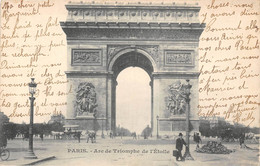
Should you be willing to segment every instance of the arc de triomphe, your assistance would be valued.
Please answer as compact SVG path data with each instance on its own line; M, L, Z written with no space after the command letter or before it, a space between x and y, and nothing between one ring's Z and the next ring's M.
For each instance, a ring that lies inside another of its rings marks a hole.
M68 53L67 57L68 63L68 67L66 72L67 78L73 86L73 92L67 97L68 103L67 110L66 123L72 125L79 125L81 129L85 130L90 129L100 130L103 121L105 130L113 130L115 133L116 123L116 88L117 84L116 79L119 73L126 68L132 66L136 66L145 70L149 75L151 79L151 126L153 131L153 135L156 135L157 127L161 134L173 134L181 131L185 131L187 104L182 92L188 78L192 86L191 91L191 95L189 119L193 130L198 131L198 127L199 123L197 114L198 96L198 50L199 38L204 28L204 24L200 24L199 19L199 15L200 7L196 4L183 4L127 3L99 4L78 2L80 3L70 3L66 5L68 13L67 20L60 23L63 30L67 36Z

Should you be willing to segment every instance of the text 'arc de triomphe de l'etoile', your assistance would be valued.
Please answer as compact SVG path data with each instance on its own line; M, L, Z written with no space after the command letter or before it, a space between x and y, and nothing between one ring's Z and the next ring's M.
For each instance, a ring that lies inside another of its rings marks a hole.
M160 134L167 134L171 135L185 130L186 123L187 105L184 95L186 80L190 80L192 87L190 93L190 108L189 117L191 129L198 132L199 122L197 114L198 96L198 80L199 74L198 59L198 50L199 38L205 26L199 22L199 14L200 8L198 4L156 3L140 3L120 2L98 4L93 1L89 3L85 2L69 3L65 6L68 12L67 20L60 23L63 30L66 34L67 38L67 57L68 65L66 73L68 81L73 85L73 92L67 98L67 108L66 123L70 125L79 125L80 129L85 130L99 129L104 120L104 129L115 131L116 125L116 88L117 84L116 79L119 73L126 68L132 66L140 67L146 71L151 79L151 124L153 135L156 135L157 127L157 121Z

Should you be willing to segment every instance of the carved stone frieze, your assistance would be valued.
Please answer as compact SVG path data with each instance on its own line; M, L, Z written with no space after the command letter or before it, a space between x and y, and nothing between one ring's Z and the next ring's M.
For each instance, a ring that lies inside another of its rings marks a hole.
M143 7L123 5L124 6L111 6L108 8L104 8L103 6L87 5L83 8L76 5L67 5L68 15L67 20L80 20L97 21L95 22L109 20L113 18L117 18L117 21L130 20L159 21L175 22L179 20L185 21L184 20L188 21L199 22L198 15L199 11L199 7L195 6L188 7L188 6L184 8L180 6L162 6L158 7L147 6Z
M102 65L102 54L101 50L87 49L72 49L72 55L71 53L72 58L71 63L72 61L72 65Z
M164 53L164 65L167 66L193 66L194 64L194 60L193 56L192 51L182 50L165 50Z
M200 30L185 30L163 29L119 29L115 28L107 29L98 29L93 28L85 29L77 29L77 31L74 30L76 29L70 28L63 28L63 29L66 34L68 39L111 39L115 40L120 39L125 39L130 40L134 39L155 40L198 40L200 35L202 31Z

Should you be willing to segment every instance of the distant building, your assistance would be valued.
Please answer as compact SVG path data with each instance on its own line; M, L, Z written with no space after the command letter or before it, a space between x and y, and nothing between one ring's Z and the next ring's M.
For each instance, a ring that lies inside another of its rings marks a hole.
M53 123L58 122L62 124L65 124L65 119L64 115L60 114L58 115L52 115L50 121L49 119L48 124L52 124Z

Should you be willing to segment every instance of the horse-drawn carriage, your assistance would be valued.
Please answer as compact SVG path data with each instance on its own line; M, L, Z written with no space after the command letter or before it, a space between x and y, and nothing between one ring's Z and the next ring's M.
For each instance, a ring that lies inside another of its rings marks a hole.
M67 139L75 138L76 140L79 136L80 134L81 136L82 131L78 130L78 127L80 126L76 125L67 125L63 126L65 129L64 134L64 138Z
M62 127L66 128L65 129L64 132L60 132L52 131L52 136L53 134L54 139L74 139L72 138L76 139L81 135L82 131L78 130L78 127L80 126L76 125L66 125Z
M52 131L52 136L53 134L54 139L78 139L80 142L80 138L82 135L86 135L87 142L89 142L89 140L93 143L97 142L96 141L96 132L93 130L88 130L86 131L78 130L78 127L80 126L76 125L66 125L62 127L66 128L64 132L60 132Z

